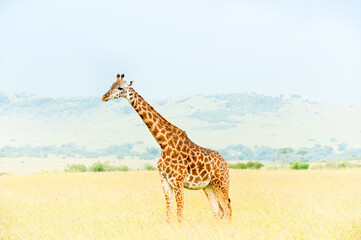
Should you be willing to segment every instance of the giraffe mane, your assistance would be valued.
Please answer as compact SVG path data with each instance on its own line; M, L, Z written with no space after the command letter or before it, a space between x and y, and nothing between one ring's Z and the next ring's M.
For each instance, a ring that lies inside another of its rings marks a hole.
M171 123L167 120L151 106L139 93L137 93L138 97L144 101L151 109L153 111L158 115L160 119L164 121L165 123L170 125L170 127L171 127L177 131L180 132L184 132L184 134L187 138L186 132L181 129ZM132 91L137 92L132 88L131 87Z

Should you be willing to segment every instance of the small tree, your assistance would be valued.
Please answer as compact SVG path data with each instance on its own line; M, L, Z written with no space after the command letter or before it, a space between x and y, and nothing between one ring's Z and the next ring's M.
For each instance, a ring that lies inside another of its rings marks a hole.
M288 164L289 160L289 154L293 152L293 149L289 147L285 148L278 149L280 150L276 153L281 157L282 155L283 157L281 161L283 160L284 161Z
M296 153L296 154L301 156L301 160L305 160L305 156L307 153L307 151L301 150Z

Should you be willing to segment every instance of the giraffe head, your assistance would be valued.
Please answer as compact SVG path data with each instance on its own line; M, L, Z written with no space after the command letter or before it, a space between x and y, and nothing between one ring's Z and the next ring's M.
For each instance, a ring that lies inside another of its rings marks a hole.
M119 73L117 76L117 80L113 83L109 90L103 95L102 101L107 101L111 99L116 99L122 97L127 97L128 95L128 91L130 86L132 86L133 82L134 81L130 81L129 85L126 81L123 80L124 76L124 74L123 73L120 77Z

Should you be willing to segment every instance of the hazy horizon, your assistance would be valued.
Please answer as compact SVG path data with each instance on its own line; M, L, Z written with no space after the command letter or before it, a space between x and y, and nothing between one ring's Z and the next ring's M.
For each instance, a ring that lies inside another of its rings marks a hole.
M343 104L346 105L360 105L361 103L349 103L345 102L327 101L320 101L316 99L306 98L304 96L297 94L273 94L275 95L268 94L264 94L252 91L254 92L228 92L200 93L179 95L171 96L149 97L139 92L140 95L146 100L153 100L174 99L187 97L206 96L231 95L237 95L250 94L261 95L271 97L280 97L286 99L298 98L305 101L309 101L319 103ZM102 102L101 97L103 96L92 95L70 96L49 96L43 95L45 96L35 94L30 92L6 92L0 91L0 94L4 94L8 96L19 96L23 95L30 96L38 98L53 98L58 99L65 98L63 99L82 98L99 98L99 102ZM112 99L111 102L126 101L126 99L119 98L121 99ZM106 104L108 103L103 103Z

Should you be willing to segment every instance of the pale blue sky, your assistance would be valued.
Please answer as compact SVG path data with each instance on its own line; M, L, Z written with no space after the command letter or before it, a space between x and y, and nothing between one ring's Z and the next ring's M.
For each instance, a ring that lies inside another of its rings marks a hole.
M72 0L54 1L43 0L21 1L1 0L0 5L0 91L13 93L26 91L40 96L100 96L106 92L118 73L125 73L127 80L135 80L135 89L146 98L166 97L199 94L254 92L268 95L299 94L305 98L321 101L351 103L361 103L361 1L285 1L193 1L187 0L177 1L161 0L143 1L139 0L125 1L108 0L98 1L76 1Z

